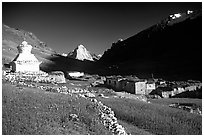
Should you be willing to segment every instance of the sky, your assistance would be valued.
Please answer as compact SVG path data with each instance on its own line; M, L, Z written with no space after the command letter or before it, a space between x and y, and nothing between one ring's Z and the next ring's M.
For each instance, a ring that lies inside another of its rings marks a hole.
M188 9L191 10L201 9L201 2L193 2L195 3L183 2L179 3L177 2L173 2L169 3L165 2L156 2L152 3L148 2L140 3L142 2L97 2L93 3L89 2L78 2L74 3L68 2L16 2L18 3L10 2L2 2L2 23L12 28L16 28L25 30L34 33L39 39L47 44L51 48L59 53L68 53L75 49L78 45L82 44L92 53L99 54L103 54L105 50L109 49L111 47L112 43L118 41L119 38L125 39L136 34L145 29L157 23L162 19L166 18L169 14L183 12L187 11Z

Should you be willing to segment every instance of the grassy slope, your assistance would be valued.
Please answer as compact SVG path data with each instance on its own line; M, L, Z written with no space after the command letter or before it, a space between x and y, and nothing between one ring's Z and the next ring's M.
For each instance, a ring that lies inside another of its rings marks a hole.
M154 103L150 104L139 101L127 99L101 99L102 102L106 105L112 108L112 109L115 113L117 118L120 120L125 122L131 125L137 126L138 128L143 129L154 134L163 134L167 135L176 134L202 134L202 116L200 116L196 114L192 114L178 109L167 107L167 106Z
M2 91L2 133L11 135L15 134L47 134L45 135L52 134L73 134L71 135L80 134L110 134L110 132L100 123L97 115L97 111L91 102L85 99L81 98L76 98L75 96L65 95L62 94L45 92L38 89L32 88L26 88L20 89L13 85L7 84L3 84ZM74 121L68 118L71 113L79 115L79 121Z

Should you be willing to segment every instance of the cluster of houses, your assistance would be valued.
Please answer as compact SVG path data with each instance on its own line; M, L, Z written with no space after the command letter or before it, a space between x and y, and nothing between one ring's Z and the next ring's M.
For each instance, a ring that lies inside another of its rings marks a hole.
M107 76L105 82L106 85L112 88L116 91L125 91L132 94L154 95L159 95L160 97L167 98L174 96L177 94L187 91L194 91L198 89L201 89L202 85L202 83L198 81L191 81L183 82L185 81L172 82L166 81L159 79L152 79L154 78L148 79L140 79L136 77L132 76L125 77L119 76Z
M166 84L164 85L159 85L157 86L157 90L156 90L151 94L156 94L162 96L160 97L167 98L172 97L183 92L190 91L197 91L197 90L202 88L202 83L199 81L194 81L190 80L188 81L180 81L166 82Z
M152 90L156 89L156 87L154 79L147 80L143 79L138 79L140 78L130 76L130 77L113 76L108 76L110 77L106 77L106 79L105 84L111 87L112 88L117 91L124 91L134 94L149 94Z

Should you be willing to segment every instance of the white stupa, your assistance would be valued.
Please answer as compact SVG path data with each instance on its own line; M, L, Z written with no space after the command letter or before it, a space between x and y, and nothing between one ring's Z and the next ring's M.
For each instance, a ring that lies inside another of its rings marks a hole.
M29 71L32 72L36 72L40 71L39 66L42 63L34 56L35 55L31 53L32 47L33 46L29 45L26 41L23 41L17 48L19 53L18 54L11 63L12 69L12 71L17 72L25 72Z

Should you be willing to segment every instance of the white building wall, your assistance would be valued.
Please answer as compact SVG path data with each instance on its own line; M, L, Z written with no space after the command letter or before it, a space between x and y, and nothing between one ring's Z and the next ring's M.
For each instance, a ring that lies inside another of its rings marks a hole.
M145 94L146 86L146 82L136 82L135 85L135 94Z

